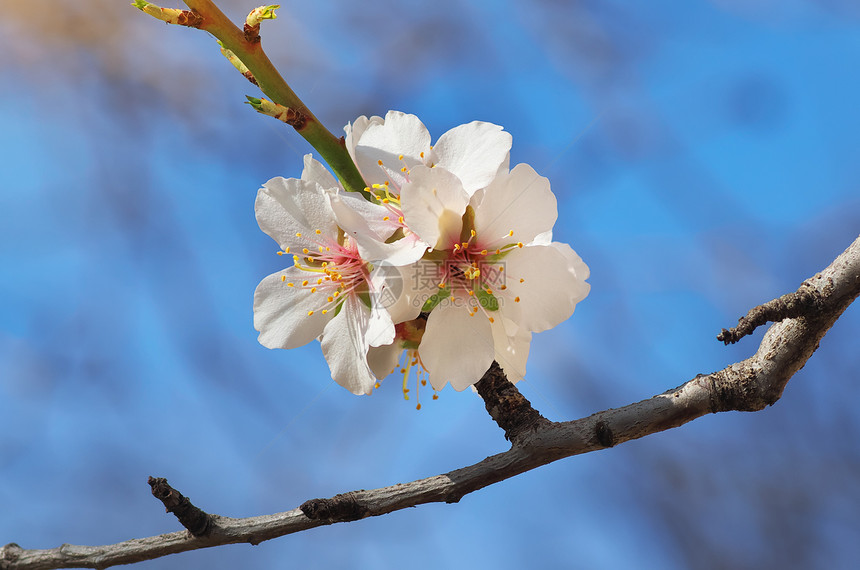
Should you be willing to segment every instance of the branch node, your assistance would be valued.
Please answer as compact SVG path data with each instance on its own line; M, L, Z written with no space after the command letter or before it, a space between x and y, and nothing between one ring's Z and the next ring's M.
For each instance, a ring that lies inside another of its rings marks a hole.
M193 505L189 499L171 487L165 478L156 478L149 476L148 481L153 495L163 503L167 512L173 513L181 524L195 537L207 535L212 528L212 516Z
M359 520L366 517L370 514L370 510L359 502L354 493L349 493L339 494L329 499L314 499L306 501L300 506L300 510L310 519L315 520L327 520L331 523L338 522L347 522Z
M603 447L608 448L615 446L615 437L609 425L603 420L599 420L595 426L595 435L598 441Z
M486 408L491 417L505 432L505 438L515 445L521 443L524 436L538 428L552 423L542 416L506 377L498 363L494 361L481 380L476 383L475 387L480 396L484 399Z
M17 561L23 552L23 550L17 543L11 542L0 548L0 568L6 569L4 568L11 567L9 563L13 563Z

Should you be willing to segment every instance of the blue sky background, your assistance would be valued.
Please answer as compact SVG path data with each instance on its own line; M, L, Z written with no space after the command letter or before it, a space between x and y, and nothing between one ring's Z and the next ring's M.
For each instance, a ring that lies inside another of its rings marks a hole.
M270 351L257 344L250 303L257 282L280 267L275 245L256 225L252 205L259 185L273 176L298 176L308 146L296 133L242 104L256 90L230 68L206 33L162 25L120 2L22 3L1 0L0 49L0 303L0 540L32 548L107 543L174 531L180 527L150 495L146 476L163 476L206 511L237 517L289 510L308 499L413 480L474 463L508 447L477 396L448 389L418 412L402 398L394 377L371 397L355 397L331 382L317 342L293 351ZM714 336L753 306L789 291L829 264L860 232L860 12L852 2L759 1L676 2L375 2L285 2L276 21L263 24L263 45L297 93L334 132L356 117L395 109L418 114L436 138L453 126L478 119L501 124L513 135L512 164L525 161L550 180L560 202L556 238L570 243L590 266L592 291L568 322L535 337L523 392L547 418L564 421L652 396L753 354L762 333L726 348ZM557 462L467 496L457 505L431 505L270 541L188 553L138 565L142 568L314 567L319 568L563 567L714 568L849 567L860 555L860 423L857 416L860 315L852 306L774 407L755 414L725 413L606 451ZM226 0L218 4L238 22L254 5Z

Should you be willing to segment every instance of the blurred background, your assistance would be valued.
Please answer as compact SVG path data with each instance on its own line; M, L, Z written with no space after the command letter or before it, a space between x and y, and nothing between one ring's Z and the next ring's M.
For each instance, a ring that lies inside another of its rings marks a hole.
M162 476L207 511L237 518L288 510L311 498L399 483L449 471L508 448L477 395L447 389L417 412L392 377L371 397L354 397L331 381L317 342L293 351L270 351L258 345L252 323L251 297L258 280L283 266L275 245L256 225L252 206L258 186L273 176L298 176L308 145L292 129L250 110L243 97L259 93L221 57L212 38L203 32L164 25L120 1L0 0L0 542L31 548L112 543L181 529L150 494L146 476ZM337 134L349 120L394 109L417 114L435 136L476 118L503 125L513 135L512 164L527 162L550 180L560 202L556 238L571 243L592 269L591 294L561 327L535 336L523 392L547 418L564 421L643 399L752 355L763 332L727 348L714 338L751 307L792 290L845 249L860 233L860 8L852 1L713 0L708 2L342 0L330 2L284 2L276 21L263 23L263 46L291 85L327 126ZM860 397L860 309L852 306L774 406L758 413L726 413L605 451L563 460L467 496L458 505L435 504L265 542L191 552L137 565L141 568L322 568L848 568L860 557L860 418L855 410ZM217 4L236 21L243 21L253 2L222 0Z

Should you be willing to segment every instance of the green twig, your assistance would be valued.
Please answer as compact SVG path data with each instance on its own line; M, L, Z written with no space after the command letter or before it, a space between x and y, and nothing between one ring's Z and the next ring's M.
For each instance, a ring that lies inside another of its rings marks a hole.
M195 26L210 33L218 39L223 47L237 57L247 68L262 91L275 103L293 111L305 119L293 127L303 136L328 164L347 191L359 192L369 199L369 194L364 190L366 185L356 166L344 145L343 138L337 138L320 122L289 86L271 62L263 50L259 41L252 41L247 38L245 32L230 21L211 0L183 0L192 13L200 17L199 24Z

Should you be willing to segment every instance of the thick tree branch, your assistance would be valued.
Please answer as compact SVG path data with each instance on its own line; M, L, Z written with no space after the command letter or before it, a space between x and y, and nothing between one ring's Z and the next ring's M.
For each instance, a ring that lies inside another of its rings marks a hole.
M26 550L12 543L0 549L0 569L102 568L152 559L169 554L230 543L256 543L323 525L380 515L430 502L457 502L464 495L558 459L598 450L679 426L703 415L730 410L757 411L778 400L788 380L802 367L817 348L821 338L860 293L860 237L828 267L803 283L798 293L815 296L815 311L806 310L771 326L754 356L712 374L700 375L677 388L621 408L602 411L580 420L558 423L546 421L517 393L512 393L492 367L478 389L484 395L488 410L512 442L511 450L487 458L477 464L429 478L368 491L356 491L328 499L307 500L300 509L265 516L236 519L212 515L207 535L196 537L184 531L104 546L79 546L65 545L49 550ZM521 410L522 414L499 411L504 409ZM526 417L526 422L511 419Z

